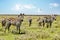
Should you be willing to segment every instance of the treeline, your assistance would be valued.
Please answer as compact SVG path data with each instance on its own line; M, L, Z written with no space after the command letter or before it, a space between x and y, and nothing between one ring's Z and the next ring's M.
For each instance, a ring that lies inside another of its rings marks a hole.
M16 16L20 14L18 14L0 14L0 16ZM26 16L51 16L49 15L34 15L28 14L30 15L26 14L23 14ZM60 15L55 14L56 16L60 16Z

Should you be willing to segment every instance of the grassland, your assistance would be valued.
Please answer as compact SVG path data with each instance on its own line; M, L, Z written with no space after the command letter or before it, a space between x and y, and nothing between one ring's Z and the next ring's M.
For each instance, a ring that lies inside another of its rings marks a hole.
M57 20L53 22L52 28L47 28L46 25L43 29L41 26L38 26L38 22L36 21L38 17L38 16L32 16L33 22L32 21L32 25L33 26L29 27L27 18L29 17L27 16L25 16L24 21L21 26L21 32L25 32L25 34L18 34L12 33L12 30L15 30L17 28L15 26L11 25L10 32L8 34L8 30L5 34L4 32L4 28L2 28L1 22L0 25L0 40L60 40L60 16L55 17L57 18ZM4 17L9 17L7 18L12 17L17 17L15 16L0 16L0 20L1 19ZM42 17L44 16L39 16L41 17Z

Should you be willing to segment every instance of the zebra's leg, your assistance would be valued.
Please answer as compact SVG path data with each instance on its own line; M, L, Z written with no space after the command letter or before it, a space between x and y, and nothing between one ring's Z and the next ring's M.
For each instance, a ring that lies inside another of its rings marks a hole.
M17 29L18 32L18 27L16 27Z
M18 33L20 34L20 28L21 24L19 23L16 25Z
M41 23L39 21L39 26L41 26Z
M45 25L45 23L43 23L43 28Z
M56 17L55 20L56 22Z
M50 22L50 29L52 25L52 22Z
M19 29L19 35L20 33L20 25L18 29Z
M19 28L17 24L16 26L16 31L18 31L18 27Z
M10 30L10 28L11 24L9 24L8 29L8 33Z
M49 27L49 23L47 23L47 29Z
M6 33L7 26L5 26L5 28L4 32Z
M32 22L31 24L31 20L29 23L29 26L31 26Z

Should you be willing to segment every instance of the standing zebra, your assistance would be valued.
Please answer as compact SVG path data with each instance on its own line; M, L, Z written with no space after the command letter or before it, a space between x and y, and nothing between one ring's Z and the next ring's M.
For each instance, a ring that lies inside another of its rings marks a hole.
M17 18L16 22L17 32L18 30L20 35L20 28L23 21L22 17L18 17L18 20Z

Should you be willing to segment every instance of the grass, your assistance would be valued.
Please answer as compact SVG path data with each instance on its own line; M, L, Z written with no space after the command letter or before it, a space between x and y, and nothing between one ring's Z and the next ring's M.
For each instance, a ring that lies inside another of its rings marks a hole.
M60 16L57 16L57 20L53 22L52 28L47 28L46 26L43 28L39 26L38 27L38 22L36 21L38 17L39 16L32 16L33 19L32 26L31 25L29 28L28 23L27 17L29 16L25 16L24 21L21 27L21 30L22 34L20 34L12 33L12 30L17 31L15 30L16 28L16 27L12 25L10 29L10 32L8 34L8 30L5 34L4 32L4 28L3 30L0 22L0 40L60 40L60 24L59 26L60 22ZM9 17L7 18L12 17L17 17L15 16L0 16L0 20L1 19L4 17ZM40 17L41 17L41 16L40 15Z

